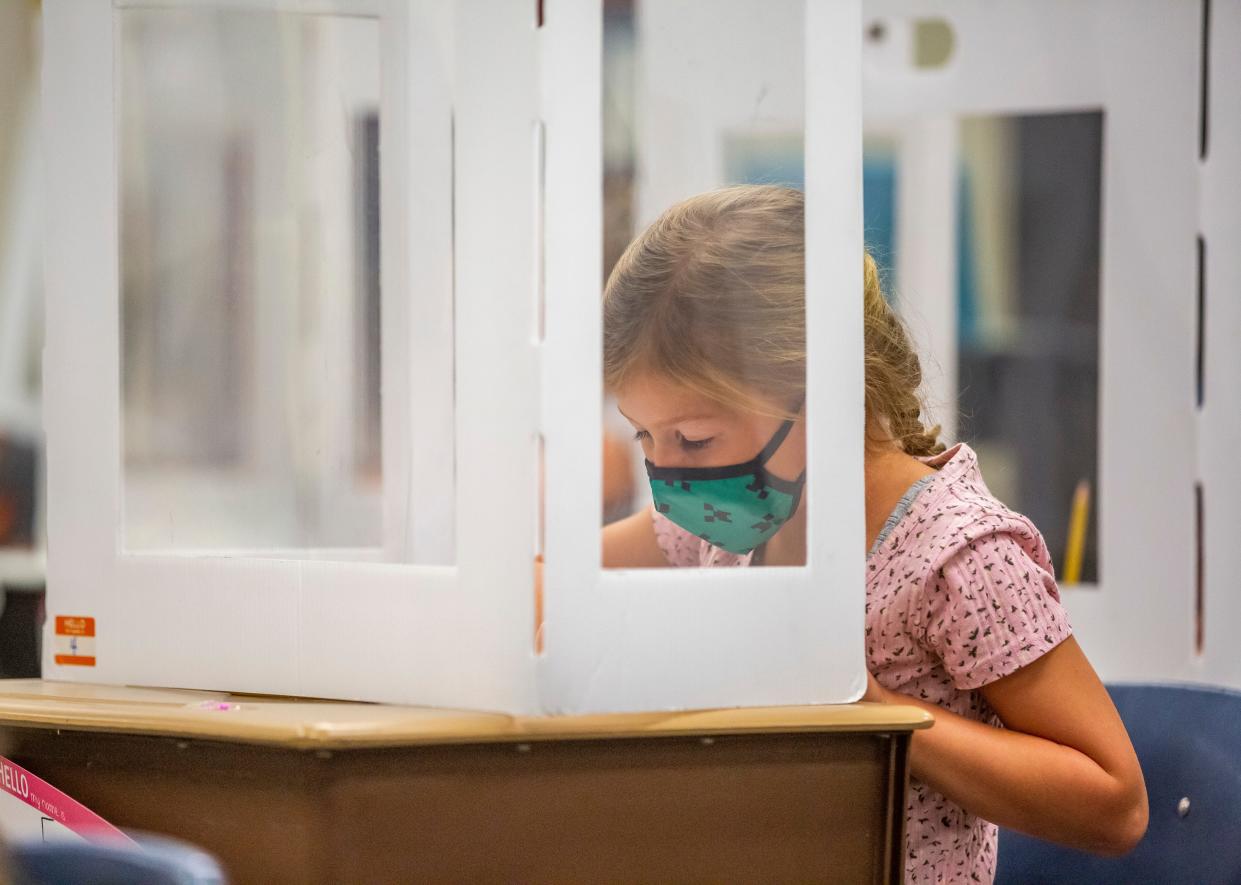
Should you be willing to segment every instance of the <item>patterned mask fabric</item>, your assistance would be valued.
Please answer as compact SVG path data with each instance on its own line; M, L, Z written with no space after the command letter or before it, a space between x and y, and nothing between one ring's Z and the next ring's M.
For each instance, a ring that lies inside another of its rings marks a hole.
M772 537L797 509L805 485L805 471L793 482L769 474L765 466L791 432L794 421L784 422L771 440L755 458L738 465L700 468L657 467L648 460L646 466L656 510L677 525L715 546L735 554L746 554Z

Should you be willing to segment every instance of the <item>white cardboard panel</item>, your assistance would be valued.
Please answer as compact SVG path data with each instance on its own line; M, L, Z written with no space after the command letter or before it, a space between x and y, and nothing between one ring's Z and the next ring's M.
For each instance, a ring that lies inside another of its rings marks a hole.
M536 42L526 4L459 3L452 17L440 3L383 1L363 10L382 16L382 198L386 356L386 477L395 489L396 513L428 482L441 498L455 486L459 504L438 514L459 536L459 568L178 554L126 555L121 552L120 426L113 8L54 0L45 7L45 82L48 164L48 345L46 354L50 548L49 615L95 616L97 667L56 666L50 621L44 672L49 678L358 698L528 712L537 710L532 654L531 489L534 463L524 457L536 423L536 364L527 334L534 308L528 299L503 297L512 282L533 277L528 231L532 190L528 133L537 105ZM431 435L447 426L454 395L451 349L403 358L411 340L423 349L452 338L452 221L458 224L455 278L457 315L475 318L456 328L456 453L450 439L431 439L409 483L397 446L414 411L424 420L412 432ZM457 89L456 160L462 183L454 197L451 181L453 130L448 111L454 79ZM313 11L358 13L345 3L319 3ZM309 11L309 7L257 3L255 7ZM426 123L408 141L411 115ZM422 373L414 385L400 375L410 367ZM431 537L414 525L413 546ZM422 299L405 311L400 298ZM494 64L511 73L497 81Z
M546 655L542 663L542 704L550 711L605 711L848 701L861 695L865 686L862 647L862 405L860 301L836 293L861 291L858 255L861 249L860 20L858 4L809 2L805 22L806 59L807 237L823 245L808 256L809 438L809 565L805 568L722 570L600 570L599 560L600 414L599 273L601 254L598 10L567 3L550 10L544 32L544 98L547 123L547 335L544 347L548 482ZM832 498L814 494L814 477L830 474L842 484ZM689 192L719 184L711 179Z
M50 3L43 10L45 34L56 33L57 39L44 41L42 75L47 179L45 299L48 335L44 355L45 426L47 430L48 486L48 616L95 614L101 634L110 628L113 598L109 591L116 545L118 437L114 403L96 394L85 381L99 372L117 390L116 343L119 337L115 314L107 309L117 275L114 181L115 153L112 131L112 91L95 94L79 88L80 80L101 77L112 82L111 10L101 4L86 10L77 5ZM73 679L77 671L52 667L53 641L44 641L44 676Z
M84 668L59 667L55 678L69 679L81 672L86 681L154 686L301 695L315 694L300 678L301 650L299 637L300 575L287 563L205 558L189 564L184 557L121 556L105 580L97 581L91 589L108 593L113 602L97 620L98 673L86 673ZM59 609L55 613L90 614Z
M408 204L416 208L405 221L404 236L391 239L392 248L406 256L403 268L408 283L405 311L409 321L407 364L410 392L409 409L391 408L388 412L407 417L408 436L400 437L390 445L410 447L411 490L404 507L416 496L420 504L409 513L413 561L425 564L449 564L455 561L455 519L444 517L455 508L454 467L455 461L454 386L450 381L454 372L453 183L453 151L454 5L436 0L413 0L410 6L421 25L407 31L408 45L392 53L406 62L405 99L410 125L405 132L412 175L382 184L383 188L408 188ZM399 39L398 35L385 35L385 39Z
M510 673L495 675L510 681L511 706L527 710L537 707L533 648L534 618L534 442L538 427L539 390L537 353L532 341L536 307L528 294L535 272L532 224L535 188L530 136L538 111L538 37L530 3L470 0L458 3L456 23L455 184L456 373L457 419L458 568L466 594L459 601L458 623ZM445 654L468 655L452 632L440 637Z
M1000 4L979 0L865 0L866 23L883 20L900 24L915 20L944 19L954 31L953 54L943 68L919 71L910 66L868 63L865 72L865 108L868 119L907 118L913 109L917 115L1052 111L1098 108L1104 101L1136 86L1131 68L1117 68L1113 62L1130 54L1133 39L1163 34L1170 40L1162 46L1165 58L1178 58L1187 74L1192 66L1186 45L1175 41L1195 12L1188 3L1158 2L1145 5L1142 16L1132 15L1132 5L1119 0L1093 0L1084 4L1073 0L1023 0ZM976 76L983 69L989 76Z
M466 705L495 710L514 709L522 696L513 690L525 673L500 660L484 636L468 622L462 602L463 589L454 568L421 571L415 582L404 567L378 564L361 568L337 563L304 575L300 590L299 635L302 685L314 686L311 696L364 701L401 702L450 707ZM340 592L343 579L366 589L364 594Z

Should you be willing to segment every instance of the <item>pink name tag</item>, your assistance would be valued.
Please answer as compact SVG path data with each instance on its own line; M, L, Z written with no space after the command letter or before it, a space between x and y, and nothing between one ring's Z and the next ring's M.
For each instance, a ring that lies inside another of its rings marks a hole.
M75 800L5 757L0 756L0 830L10 842L81 840L89 842L136 845L127 835Z

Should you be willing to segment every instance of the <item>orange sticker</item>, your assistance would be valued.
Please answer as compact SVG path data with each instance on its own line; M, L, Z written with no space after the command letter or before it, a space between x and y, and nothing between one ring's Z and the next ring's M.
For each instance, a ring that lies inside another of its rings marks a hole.
M54 660L57 665L92 666L96 666L96 660L94 656L74 655L66 655L56 654Z
M94 617L74 616L56 616L55 621L55 648L54 663L63 666L96 666L95 647L95 621Z
M55 631L57 635L95 637L95 618L88 617L57 616L55 620Z

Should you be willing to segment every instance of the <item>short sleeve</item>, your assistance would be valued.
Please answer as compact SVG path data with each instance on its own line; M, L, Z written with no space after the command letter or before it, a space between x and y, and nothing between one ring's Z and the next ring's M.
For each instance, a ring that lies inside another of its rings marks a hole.
M1050 569L1047 559L1041 540L997 530L975 538L955 552L928 579L921 613L924 646L943 661L943 665L958 690L974 690L1012 673L1047 653L1072 633Z

